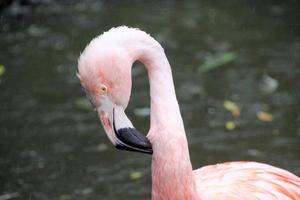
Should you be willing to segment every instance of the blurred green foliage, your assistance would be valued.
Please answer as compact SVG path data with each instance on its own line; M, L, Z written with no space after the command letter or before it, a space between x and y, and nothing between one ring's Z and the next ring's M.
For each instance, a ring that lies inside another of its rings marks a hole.
M5 73L5 69L4 65L1 65L0 63L0 77Z
M237 56L236 53L232 52L226 52L221 55L209 58L208 60L201 65L200 64L199 71L203 73L204 73L212 70L225 65L235 60Z

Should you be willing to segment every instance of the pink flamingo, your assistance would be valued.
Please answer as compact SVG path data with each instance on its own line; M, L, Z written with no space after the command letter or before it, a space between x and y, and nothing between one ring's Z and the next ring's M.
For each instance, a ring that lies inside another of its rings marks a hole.
M203 167L193 171L190 160L187 140L175 92L170 65L160 44L148 34L137 29L122 26L108 31L92 40L80 56L77 75L90 100L95 107L108 137L115 146L120 149L152 154L152 200L245 200L300 200L300 178L289 172L269 165L253 162L230 162ZM146 137L138 132L127 117L124 111L129 101L131 90L131 66L136 59L140 61L146 66L150 83L151 109L151 124L149 132Z

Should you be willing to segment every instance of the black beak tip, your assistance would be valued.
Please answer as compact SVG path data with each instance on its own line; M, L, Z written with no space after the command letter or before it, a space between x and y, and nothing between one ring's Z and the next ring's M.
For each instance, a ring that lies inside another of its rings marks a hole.
M122 144L118 144L114 146L116 147L116 148L120 150L124 150L129 151L138 152L147 154L151 154L149 155L153 154L153 152L152 148L150 149L138 149L126 146Z
M129 151L133 151L140 152L144 153L151 154L153 153L152 146L149 140L142 134L137 130L134 128L122 128L114 131L116 132L116 135L122 143L116 145L116 148Z

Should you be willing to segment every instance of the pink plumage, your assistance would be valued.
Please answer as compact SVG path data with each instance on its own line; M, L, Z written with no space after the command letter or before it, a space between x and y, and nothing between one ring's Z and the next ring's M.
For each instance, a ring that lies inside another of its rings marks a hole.
M120 149L148 153L153 153L152 160L152 200L274 200L300 200L300 178L289 172L269 165L253 162L230 162L203 167L193 171L190 159L187 141L178 103L176 97L170 65L160 44L143 31L123 26L112 29L91 41L80 57L78 67L78 77L95 107L108 137L115 146ZM141 61L147 69L150 83L151 109L151 126L146 138L136 130L124 112L129 101L131 89L131 66L137 60Z
M300 182L298 177L287 171L265 164L253 162L229 162L220 164L203 167L193 172L197 181L197 190L203 199L220 199L221 196L226 199L230 199L234 200L239 199L252 200L279 199L281 200L300 199Z

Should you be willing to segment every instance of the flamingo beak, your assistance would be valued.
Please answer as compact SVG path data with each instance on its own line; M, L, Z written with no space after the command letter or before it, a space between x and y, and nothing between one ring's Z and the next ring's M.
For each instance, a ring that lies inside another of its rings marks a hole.
M120 106L114 106L111 114L108 120L100 116L103 125L106 132L109 137L109 138L117 149L144 153L151 154L153 153L152 146L150 142L147 138L147 137L142 134L136 129L134 127L131 122L126 115L123 108Z

